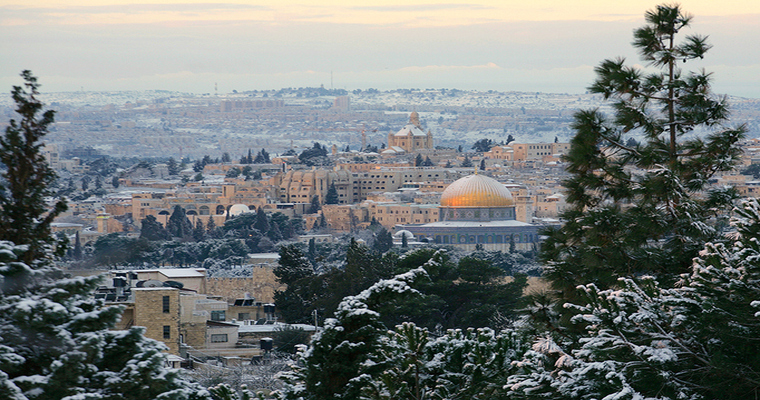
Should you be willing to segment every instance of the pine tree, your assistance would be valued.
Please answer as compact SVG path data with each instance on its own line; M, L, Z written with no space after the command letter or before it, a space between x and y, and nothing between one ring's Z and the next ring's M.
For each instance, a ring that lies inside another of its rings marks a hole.
M256 220L253 227L258 230L263 234L269 232L270 227L267 216L265 212L262 207L259 207L256 214Z
M217 238L218 236L217 231L217 227L214 220L213 216L209 216L209 218L206 224L207 237L212 238Z
M327 204L338 204L339 202L339 197L334 183L331 183L326 194L324 203Z
M49 166L40 150L42 146L41 141L48 131L48 127L54 120L54 111L48 110L38 116L44 105L37 99L39 84L30 71L26 70L20 75L25 79L24 87L13 86L12 97L16 105L16 113L20 115L20 120L11 119L5 130L5 135L0 138L0 160L5 170L0 175L0 239L12 242L18 245L28 245L28 249L20 259L30 265L48 254L45 247L54 243L54 239L50 234L50 224L60 213L66 210L66 203L62 200L58 200L52 209L48 209L45 198L53 195L51 188L56 179L55 173Z
M273 271L279 282L286 285L290 285L303 278L314 275L314 270L309 261L297 245L286 245L280 247L278 265Z
M193 237L196 242L200 242L204 240L206 235L206 230L203 224L203 222L201 218L197 218L196 221L195 227L193 231Z
M479 165L479 169L482 171L484 171L486 170L486 166L485 159L482 159Z
M173 211L166 224L166 230L171 236L179 238L185 238L192 235L193 227L183 208L176 204Z
M318 196L317 197L316 195L311 198L310 211L313 214L318 212L321 208L321 207Z
M176 160L172 157L170 157L167 163L167 167L169 175L173 176L178 175L180 171L180 167Z
M376 236L374 243L374 248L378 253L382 254L386 252L391 249L393 245L393 241L391 233L384 227L381 227Z
M544 270L553 287L561 292L562 302L573 299L579 284L593 282L603 289L615 285L618 276L631 274L654 274L664 282L687 270L705 241L720 239L721 233L709 222L726 211L734 197L731 189L708 189L708 181L714 174L732 169L740 154L737 143L744 135L745 127L731 128L723 127L729 115L725 98L714 99L710 90L711 75L703 71L684 74L678 66L683 62L702 58L710 47L703 36L689 35L679 44L676 37L688 27L692 18L676 6L662 5L646 13L646 25L634 31L634 44L653 73L627 66L624 59L606 60L596 69L597 79L588 90L613 102L614 115L610 118L595 109L575 113L573 125L575 136L565 159L571 178L566 181L569 209L562 216L566 223L561 229L550 233L542 248L544 260L550 265ZM641 134L646 140L635 147L627 147L622 136L633 132ZM711 134L702 135L701 130L714 130Z
M140 237L150 241L157 241L166 240L169 238L169 234L160 222L152 215L147 215L141 222Z
M198 399L209 397L199 387L181 378L178 371L165 368L164 345L142 336L143 328L134 327L126 331L112 331L122 312L121 307L106 307L102 300L96 300L92 293L100 283L101 277L65 278L62 272L52 265L50 221L66 207L58 204L51 210L46 209L42 197L48 194L54 176L39 152L39 140L52 120L53 112L48 110L39 121L35 116L42 106L36 99L38 84L29 71L23 72L28 94L18 87L14 88L13 96L24 119L19 123L12 121L0 143L0 159L7 169L2 176L6 184L0 194L0 317L0 398L13 400L78 398L85 399L136 399L153 398Z
M467 156L466 155L461 165L461 167L468 168L473 166L473 165L469 157Z
M415 158L415 166L418 167L422 166L422 165L424 161L420 153L418 153Z

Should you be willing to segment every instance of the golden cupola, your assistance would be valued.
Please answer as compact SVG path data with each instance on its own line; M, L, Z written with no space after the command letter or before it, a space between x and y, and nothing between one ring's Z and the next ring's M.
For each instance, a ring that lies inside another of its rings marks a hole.
M440 203L440 207L461 208L493 208L512 207L516 204L511 194L505 186L494 179L487 176L477 174L473 174L459 179L448 186L443 192L441 196Z

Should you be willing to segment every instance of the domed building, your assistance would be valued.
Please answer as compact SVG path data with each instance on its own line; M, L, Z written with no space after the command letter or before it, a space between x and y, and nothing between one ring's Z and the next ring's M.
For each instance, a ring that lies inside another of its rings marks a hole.
M509 251L513 242L517 250L530 250L538 239L538 226L516 220L515 202L507 187L492 178L477 173L462 178L449 185L444 191L441 196L438 222L416 225L404 225L402 229L408 230L420 241L426 239L435 243L452 245L474 251L479 244L486 250L494 250Z
M380 153L386 155L397 155L418 152L421 150L429 150L433 149L433 138L430 129L426 134L422 129L420 122L418 113L413 111L410 115L410 122L397 132L388 134L388 147Z

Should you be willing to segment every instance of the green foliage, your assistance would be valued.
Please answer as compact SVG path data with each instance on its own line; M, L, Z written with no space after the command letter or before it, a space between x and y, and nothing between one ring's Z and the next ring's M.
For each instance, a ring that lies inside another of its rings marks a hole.
M193 231L193 227L183 208L176 204L173 211L166 224L166 231L173 237L184 239L192 236Z
M461 165L461 167L468 168L473 166L472 162L468 156L465 156L465 157Z
M472 149L476 151L477 152L487 152L496 144L490 139L480 139L473 144Z
M67 209L66 203L62 200L57 200L52 209L48 208L45 198L54 196L51 188L56 179L55 173L48 165L41 151L42 141L54 119L54 111L48 110L39 115L44 105L37 99L39 84L30 71L24 70L21 75L25 81L24 86L13 86L12 97L16 107L15 112L20 116L21 120L11 119L0 141L0 162L3 166L3 170L0 174L0 239L29 247L21 260L30 265L35 261L48 256L46 247L54 243L54 239L50 234L50 223L61 213Z
M311 334L302 328L296 328L291 326L287 326L279 329L273 334L274 344L276 351L284 353L295 354L300 345L305 345L309 343Z
M386 228L382 227L377 231L375 238L373 248L381 254L385 253L393 247L393 239L391 234Z
M710 74L703 72L683 73L678 66L683 62L702 58L709 48L704 37L689 35L680 44L676 38L689 24L691 17L683 13L679 6L659 6L646 14L647 25L634 31L634 45L651 68L647 71L627 66L624 59L606 60L596 69L597 79L588 89L613 102L614 115L609 118L596 109L577 112L572 127L576 133L565 160L571 177L565 183L570 207L562 216L566 223L560 230L552 231L542 247L544 261L548 264L545 274L564 301L577 299L575 286L591 282L602 288L614 286L618 276L647 273L667 281L686 271L705 241L718 239L721 234L712 222L730 207L733 199L729 191L708 190L709 179L716 173L731 170L741 152L736 143L744 136L745 127L725 128L728 112L725 98L713 98L710 88ZM646 140L633 147L625 145L623 136L632 132L640 133ZM708 135L689 135L702 130L714 130Z
M752 164L746 168L741 171L742 174L751 176L756 179L760 179L760 164Z
M158 241L165 240L169 239L169 234L160 222L152 215L148 215L141 221L140 238L143 238L149 241Z
M331 183L326 194L324 203L327 204L338 204L339 202L339 197L334 183Z
M241 175L241 171L239 168L235 167L231 168L227 171L226 176L228 178L236 178Z
M755 338L760 334L759 313L760 283L760 205L755 198L741 203L732 222L737 230L733 244L707 243L694 261L690 272L675 284L662 284L652 277L620 278L619 288L602 290L593 284L582 285L583 302L569 305L579 311L574 320L584 331L576 346L565 352L549 337L520 363L525 369L511 378L526 398L584 398L743 399L750 398L760 391L760 361ZM543 396L526 396L532 392Z
M164 344L143 337L143 328L135 327L125 331L112 331L122 312L121 307L106 307L102 300L95 300L92 293L101 282L101 277L69 278L51 264L49 222L65 208L57 206L44 217L45 208L42 196L48 194L54 175L45 167L40 166L46 163L39 153L39 140L52 120L52 111L44 113L42 121L33 117L42 106L33 98L37 93L36 80L28 70L22 73L32 93L26 95L21 88L14 88L14 97L24 118L20 125L13 120L0 143L0 158L8 168L3 177L9 184L1 189L0 218L2 236L10 233L4 224L13 223L12 232L16 232L15 242L0 239L0 400L52 399L125 399L129 400L163 398L180 400L205 399L209 396L196 385L183 379L178 370L165 368ZM24 179L28 184L39 186L31 188L19 184ZM112 241L116 237L107 235L105 241ZM21 195L29 197L23 201L18 200ZM17 219L25 215L27 219Z

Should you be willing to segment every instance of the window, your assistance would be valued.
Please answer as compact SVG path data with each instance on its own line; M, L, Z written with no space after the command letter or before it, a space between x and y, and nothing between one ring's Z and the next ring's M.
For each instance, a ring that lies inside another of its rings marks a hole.
M163 313L170 313L170 296L163 296L162 301L163 309Z
M238 313L238 320L249 320L250 318L250 313Z
M163 338L166 339L171 339L171 327L169 326L163 326Z
M220 311L211 311L211 320L214 321L225 321L226 317L224 309Z
M211 334L210 339L211 343L226 343L228 340L228 335L226 334Z

